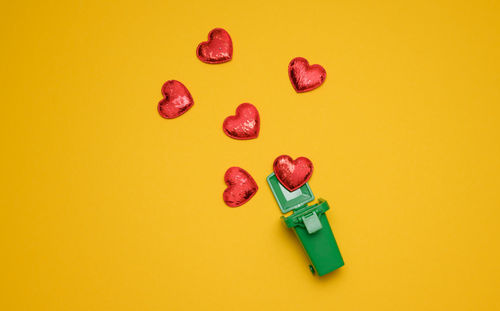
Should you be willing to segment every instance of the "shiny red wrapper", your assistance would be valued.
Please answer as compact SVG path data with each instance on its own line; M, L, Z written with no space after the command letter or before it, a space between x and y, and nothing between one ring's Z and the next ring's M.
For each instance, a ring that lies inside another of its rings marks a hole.
M242 205L250 200L254 196L258 189L257 183L255 181L249 173L243 169L239 167L230 167L226 172L224 176L224 180L227 186L223 194L223 199L226 204L230 207L237 207Z
M202 42L198 45L196 52L197 56L202 62L210 64L217 64L227 62L232 59L233 51L233 47L231 38L227 31L221 28L214 28L208 35L208 41Z
M180 82L176 80L170 80L165 82L161 90L162 94L164 98L158 103L158 112L163 118L170 119L176 118L188 111L194 104L193 98L187 88Z
M260 119L258 111L255 106L249 103L243 103L237 107L235 116L230 116L225 119L223 123L223 130L226 135L232 138L241 140L245 140L257 138L259 134L260 126Z
M321 66L316 64L310 66L306 59L301 57L294 58L289 64L288 71L290 80L295 91L299 93L310 91L317 88L322 85L326 78L326 73L325 69Z
M274 160L273 166L273 170L277 178L284 187L290 191L294 191L298 189L304 185L310 178L312 174L313 170L313 166L312 162L308 159L304 157L300 157L294 160L288 155L281 155Z

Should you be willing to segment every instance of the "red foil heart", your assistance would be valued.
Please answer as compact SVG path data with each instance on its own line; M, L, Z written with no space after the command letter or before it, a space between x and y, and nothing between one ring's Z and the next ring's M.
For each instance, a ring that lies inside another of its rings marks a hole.
M226 172L224 176L224 180L227 186L223 194L223 199L226 204L231 207L237 207L242 205L250 200L254 196L258 189L257 184L250 174L243 169L238 167L230 167Z
M308 159L304 157L300 157L294 160L288 155L281 155L275 159L273 166L273 170L277 178L284 187L290 191L294 191L298 189L304 185L310 178L312 174L313 170L313 166L312 162Z
M208 41L202 42L198 45L196 52L197 56L202 62L210 64L217 64L227 62L232 59L233 49L232 41L230 36L227 31L221 28L216 28L209 32L208 37Z
M158 103L158 112L163 118L170 119L176 118L183 114L187 111L193 106L194 102L190 93L186 87L180 82L175 80L169 80L163 84L161 91L164 98Z
M241 140L245 140L257 138L259 134L260 126L260 119L258 111L255 106L249 103L243 103L237 107L235 116L230 116L225 119L223 123L223 130L226 135L232 138Z
M289 77L293 87L297 93L307 92L317 88L322 84L326 78L326 73L325 69L321 66L316 64L310 66L307 60L301 57L293 58L289 64L288 69Z

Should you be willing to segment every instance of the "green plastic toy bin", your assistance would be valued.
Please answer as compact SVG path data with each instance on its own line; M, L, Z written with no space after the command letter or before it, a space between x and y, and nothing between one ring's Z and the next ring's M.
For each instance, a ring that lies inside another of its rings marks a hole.
M310 269L313 273L316 271L320 277L343 266L344 262L335 239L325 212L330 209L328 204L324 199L319 199L317 204L309 205L306 204L314 200L314 196L308 184L307 183L300 188L292 192L289 191L281 185L276 177L273 173L267 177L268 183L282 212L286 213L293 210L292 216L280 216L287 227L292 228L300 241L311 263Z

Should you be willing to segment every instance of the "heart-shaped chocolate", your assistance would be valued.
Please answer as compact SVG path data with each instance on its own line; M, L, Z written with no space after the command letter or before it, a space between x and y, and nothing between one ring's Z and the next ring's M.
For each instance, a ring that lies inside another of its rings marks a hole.
M226 204L231 207L237 207L242 205L250 200L254 196L258 189L257 183L255 181L249 173L243 169L239 167L230 167L226 172L224 176L224 180L227 186L223 194L223 199Z
M235 116L229 116L224 120L223 125L223 130L226 135L232 138L241 140L245 140L257 138L259 134L260 126L260 119L258 111L255 106L249 103L243 103L237 107Z
M183 114L187 111L193 106L194 102L190 93L186 87L180 82L176 80L169 80L163 84L161 91L164 98L158 103L158 111L160 115L164 118L168 119L172 119L178 117Z
M208 37L208 41L202 42L198 45L196 52L197 56L202 62L210 64L217 64L227 62L232 59L233 51L233 47L231 38L227 31L221 28L215 28L209 32Z
M321 66L316 64L310 66L306 58L298 57L293 59L289 64L288 69L289 77L293 87L297 93L307 92L317 88L322 84L326 78L326 73L325 69Z
M274 160L273 166L273 170L277 178L284 187L290 191L294 191L298 189L304 185L310 178L312 174L313 170L313 166L312 162L308 159L304 157L300 157L294 160L288 155L281 155Z

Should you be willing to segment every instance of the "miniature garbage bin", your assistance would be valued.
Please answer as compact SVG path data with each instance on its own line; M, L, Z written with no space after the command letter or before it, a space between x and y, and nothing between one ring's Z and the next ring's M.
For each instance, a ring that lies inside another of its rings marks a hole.
M300 241L311 263L310 268L313 275L316 271L320 277L343 266L344 262L338 247L325 212L330 209L327 201L318 198L318 203L311 205L306 204L314 200L314 196L307 182L300 188L292 192L288 191L278 180L274 173L267 177L267 181L278 204L280 209L283 214L293 211L291 215L281 217L287 227L292 228Z

